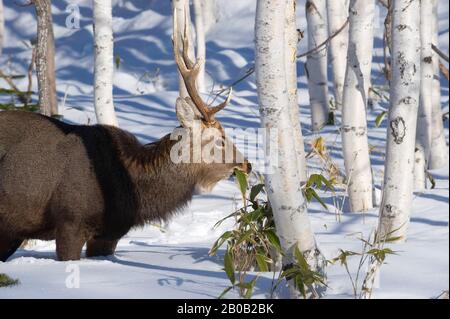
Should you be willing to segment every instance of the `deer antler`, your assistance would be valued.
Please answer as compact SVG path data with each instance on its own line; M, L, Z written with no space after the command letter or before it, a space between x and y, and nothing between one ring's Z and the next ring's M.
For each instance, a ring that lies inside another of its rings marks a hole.
M217 106L210 108L208 106L202 99L197 89L196 82L200 69L205 62L203 58L199 58L195 63L189 58L189 25L186 12L184 33L180 42L179 37L177 18L177 11L175 8L173 15L173 43L175 60L186 87L188 93L192 101L202 115L205 122L211 123L215 122L214 115L226 107L230 102L232 94L232 89L230 92L226 100ZM180 50L179 45L181 41L182 47Z

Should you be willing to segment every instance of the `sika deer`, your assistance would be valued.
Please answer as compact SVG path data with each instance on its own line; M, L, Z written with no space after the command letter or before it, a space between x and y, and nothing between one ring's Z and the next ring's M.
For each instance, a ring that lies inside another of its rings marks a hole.
M165 220L188 203L196 190L207 191L219 181L230 176L236 168L246 171L250 170L249 164L225 135L221 125L213 116L225 107L229 99L215 108L209 108L198 93L195 83L199 68L204 61L191 62L187 55L187 37L183 38L181 50L174 45L175 59L191 98L179 98L176 103L176 113L182 127L192 136L197 125L203 132L212 128L219 132L219 140L202 133L200 151L212 152L224 158L226 149L232 149L232 162L211 163L202 159L197 163L174 162L171 158L172 149L182 142L173 140L169 134L153 144L141 145L133 135L118 128L101 125L90 126L72 125L40 115L17 111L0 112L0 261L6 261L26 239L56 240L56 252L59 260L76 260L80 258L83 245L87 243L87 257L113 254L118 240L132 228L156 220ZM187 139L182 146L191 156L196 154L195 145ZM179 35L175 28L174 39Z

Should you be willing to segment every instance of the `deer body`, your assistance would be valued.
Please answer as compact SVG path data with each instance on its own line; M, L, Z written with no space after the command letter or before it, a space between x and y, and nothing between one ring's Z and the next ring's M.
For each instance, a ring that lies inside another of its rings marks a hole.
M185 82L189 97L177 99L176 114L183 130L189 138L175 141L168 135L153 144L141 145L134 136L118 128L100 125L92 126L72 125L40 115L16 111L0 112L0 261L6 261L26 239L56 240L57 257L61 260L76 260L80 258L83 245L87 243L86 256L103 256L113 254L119 239L133 227L142 225L149 221L166 220L191 200L194 192L209 190L222 179L229 177L236 168L249 172L251 167L225 134L221 125L214 116L228 104L230 97L218 106L210 108L202 99L196 88L196 79L204 60L193 62L187 56L188 44L186 34L179 42L176 18L174 14L174 55L179 70ZM173 161L171 152L177 143L181 143L189 155L201 153L200 161ZM200 142L193 142L197 129L200 129ZM217 158L221 161L211 161L202 155Z
M9 253L25 239L38 239L68 241L64 245L77 246L57 253L60 259L79 259L82 246L88 241L88 254L95 253L89 249L89 241L94 244L95 239L114 241L126 234L132 226L142 225L147 221L166 219L184 205L192 198L198 173L190 166L191 173L170 161L169 154L172 143L168 137L148 146L143 146L130 134L116 128L105 126L78 126L70 125L38 115L22 112L1 112L0 117L0 214L0 259L4 261ZM98 252L106 255L112 252Z

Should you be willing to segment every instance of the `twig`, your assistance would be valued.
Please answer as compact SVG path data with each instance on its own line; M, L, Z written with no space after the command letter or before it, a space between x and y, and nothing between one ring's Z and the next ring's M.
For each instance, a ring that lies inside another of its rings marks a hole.
M318 51L324 46L325 46L335 37L346 28L346 27L349 23L349 18L347 18L344 24L333 34L329 37L323 42L314 48L308 51L297 56L298 59L308 56Z
M26 104L27 102L27 98L17 87L12 80L11 76L8 76L3 73L4 72L0 70L0 78L3 78L13 91L15 91L17 96L22 103Z
M382 5L383 7L388 8L389 8L388 0L378 0L378 3Z
M298 59L308 56L318 51L324 46L326 45L341 32L344 30L349 23L349 18L347 18L347 19L343 25L333 34L323 42L314 48L308 51L298 55L297 56ZM219 96L228 91L236 85L241 82L247 78L255 72L255 67L253 64L247 71L244 76L243 76L235 81L228 87L221 90L215 95L215 99Z
M444 53L436 46L433 44L431 44L433 50L443 59L448 63L449 63L449 57Z
M448 82L449 80L449 71L440 60L439 63L439 67L441 72L447 80Z

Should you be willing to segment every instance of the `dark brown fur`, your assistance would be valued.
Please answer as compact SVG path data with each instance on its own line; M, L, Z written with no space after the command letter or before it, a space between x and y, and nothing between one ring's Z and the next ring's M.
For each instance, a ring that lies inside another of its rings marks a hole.
M118 240L132 228L153 220L165 220L191 200L196 186L214 184L231 173L236 164L173 164L169 157L170 149L175 142L168 136L153 144L141 145L133 135L117 128L99 125L93 126L71 125L36 114L16 111L0 112L0 261L6 261L25 239L56 240L57 257L61 260L76 260L80 258L83 245L87 243L87 257L113 254Z

